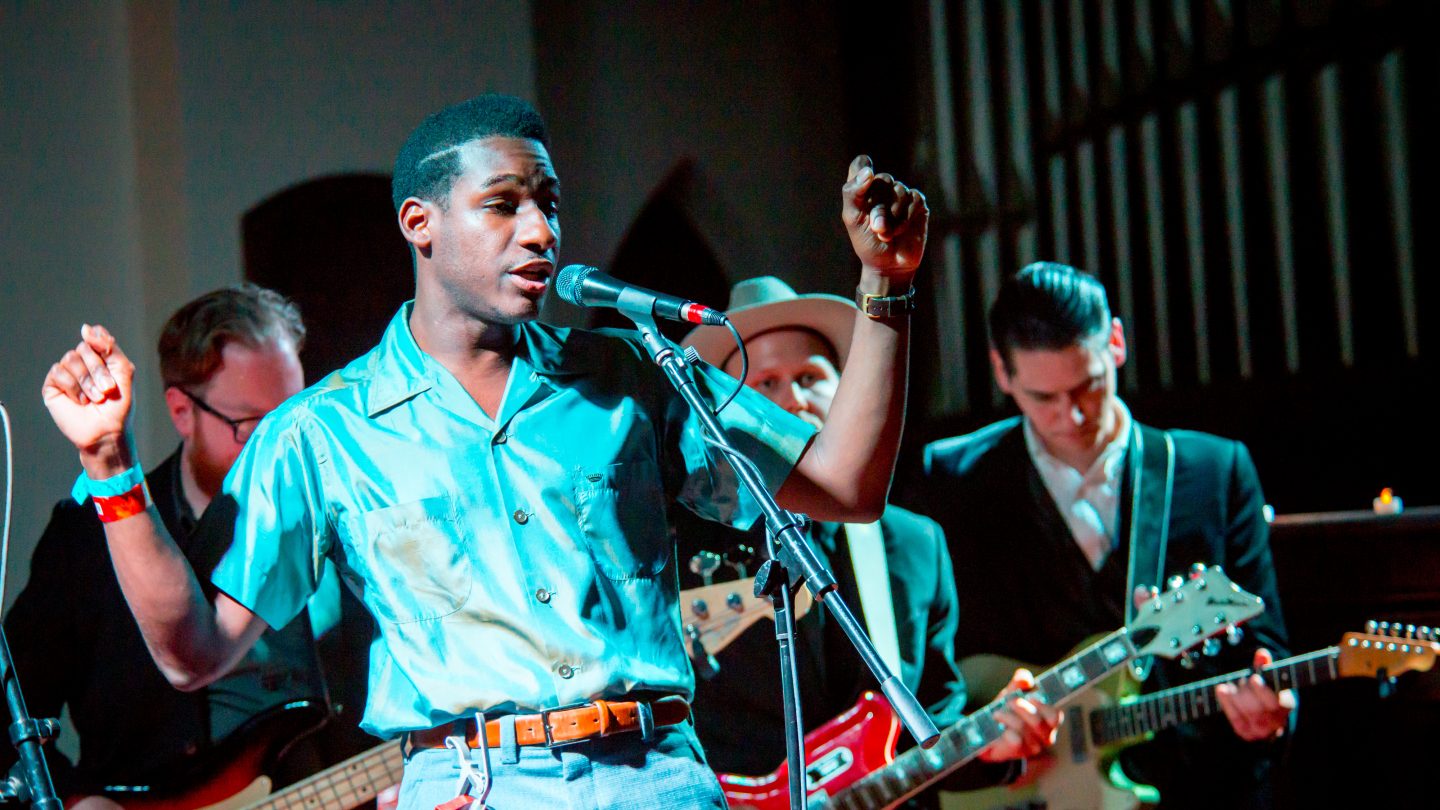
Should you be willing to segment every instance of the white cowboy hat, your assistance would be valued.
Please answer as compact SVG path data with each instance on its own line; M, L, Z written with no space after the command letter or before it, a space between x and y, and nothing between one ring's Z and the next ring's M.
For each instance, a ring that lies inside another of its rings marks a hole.
M740 281L732 288L727 315L744 340L779 328L796 327L812 330L826 339L836 352L837 368L843 370L851 341L857 307L851 300L828 294L797 294L787 283L773 276L763 276ZM691 331L682 341L682 346L693 346L708 363L721 368L737 349L733 337L726 328L718 326L700 326Z

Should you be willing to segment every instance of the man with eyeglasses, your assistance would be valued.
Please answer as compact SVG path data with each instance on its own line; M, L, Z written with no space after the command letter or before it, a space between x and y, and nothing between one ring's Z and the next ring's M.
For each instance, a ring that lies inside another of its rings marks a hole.
M67 704L81 743L77 765L52 754L49 759L61 797L73 800L85 795L84 807L119 806L96 792L111 786L147 786L159 792L199 786L176 783L175 778L218 757L214 745L249 733L255 718L297 700L322 705L325 692L320 679L309 618L305 612L279 631L267 631L255 649L230 675L195 693L175 690L154 663L120 589L107 549L102 525L92 504L68 499L57 506L32 558L31 578L4 622L30 709L35 716L56 717ZM167 411L181 440L178 449L145 477L155 507L203 583L224 549L201 542L194 529L260 419L304 386L298 353L306 333L295 305L274 291L248 284L210 292L179 309L165 325L158 344ZM290 711L299 725L311 725L322 715ZM291 718L281 716L270 727L289 727ZM315 763L294 763L301 772ZM0 746L13 759L11 747Z

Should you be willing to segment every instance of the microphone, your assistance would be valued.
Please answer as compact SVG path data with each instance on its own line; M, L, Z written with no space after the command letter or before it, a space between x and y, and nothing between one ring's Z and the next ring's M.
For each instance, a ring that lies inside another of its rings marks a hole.
M709 307L674 296L649 290L617 279L591 266L573 264L562 268L556 276L555 290L562 300L580 307L610 307L632 316L655 316L667 319L706 325L723 325L728 321L723 313Z

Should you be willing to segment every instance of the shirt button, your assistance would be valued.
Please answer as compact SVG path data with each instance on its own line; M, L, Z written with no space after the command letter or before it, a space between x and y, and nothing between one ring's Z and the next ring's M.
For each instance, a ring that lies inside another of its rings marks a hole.
M551 599L552 594L546 588L538 588L535 593L535 597L540 603L544 604L548 603Z
M502 431L496 434L493 440L493 444L505 444L508 440L508 434Z
M568 679L572 677L575 671L569 664L560 664L557 669L557 674L564 679Z
M527 523L529 519L529 515L522 509L516 509L513 514L514 520L519 524L523 525Z

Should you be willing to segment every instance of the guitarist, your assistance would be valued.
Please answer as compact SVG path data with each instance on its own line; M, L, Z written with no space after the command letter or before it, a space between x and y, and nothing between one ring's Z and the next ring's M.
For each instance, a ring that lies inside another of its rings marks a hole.
M1174 662L1155 663L1144 683L1150 691L1268 662L1287 647L1258 476L1246 448L1238 442L1190 431L1160 431L1136 423L1116 393L1116 371L1126 360L1127 348L1120 320L1111 316L1104 288L1096 278L1065 265L1040 261L1004 282L990 311L990 357L998 387L1013 398L1022 415L925 447L925 509L944 526L950 541L963 615L955 645L959 657L991 652L1038 664L1056 661L1088 636L1124 624L1150 587L1197 561L1221 565L1238 585L1266 599L1266 613L1246 625L1243 641L1188 671ZM1164 807L1265 807L1271 804L1271 767L1296 699L1290 692L1276 694L1257 678L1217 689L1224 716L1161 733L1153 742L1127 751L1122 762L1130 778L1159 787Z
M876 524L814 523L808 536L819 557L831 568L848 603L863 620L878 649L942 728L958 720L967 697L952 651L958 613L950 558L941 529L932 519L889 505ZM746 342L750 363L746 384L819 429L828 417L855 321L855 303L826 293L799 295L782 280L767 275L742 281L734 286L727 315ZM777 650L772 627L753 627L716 655L718 670L698 678L693 710L698 732L712 767L719 772L757 775L772 772L786 757ZM813 730L850 708L866 688L876 688L873 679L839 626L818 606L797 621L797 658L805 731ZM1020 731L984 756L995 764L964 768L945 785L959 789L993 784L1019 774L1018 756L1041 749L1054 729L1054 718L1023 701L1008 721ZM737 546L764 549L763 525L744 533L696 520L681 520L677 523L682 560L698 552L733 553ZM686 336L682 345L694 347L706 361L739 378L742 362L729 332L722 327L701 326ZM691 571L681 570L683 587L702 585ZM880 575L863 579L856 572Z
M161 788L188 769L205 761L206 751L265 710L294 700L324 697L306 614L279 631L267 631L255 651L230 675L193 694L175 690L154 663L121 592L107 549L102 524L91 501L58 503L32 557L31 576L5 622L29 709L37 716L58 717L66 704L79 735L79 760L74 766L59 756L48 757L60 796L70 798L101 786L147 784L153 777ZM295 305L274 291L247 284L213 291L184 305L165 323L159 343L159 361L167 410L181 443L174 453L146 475L158 514L202 579L224 549L197 540L196 526L259 419L303 386L299 356L306 332ZM12 747L2 746L6 768L14 758ZM318 763L294 763L298 770Z

